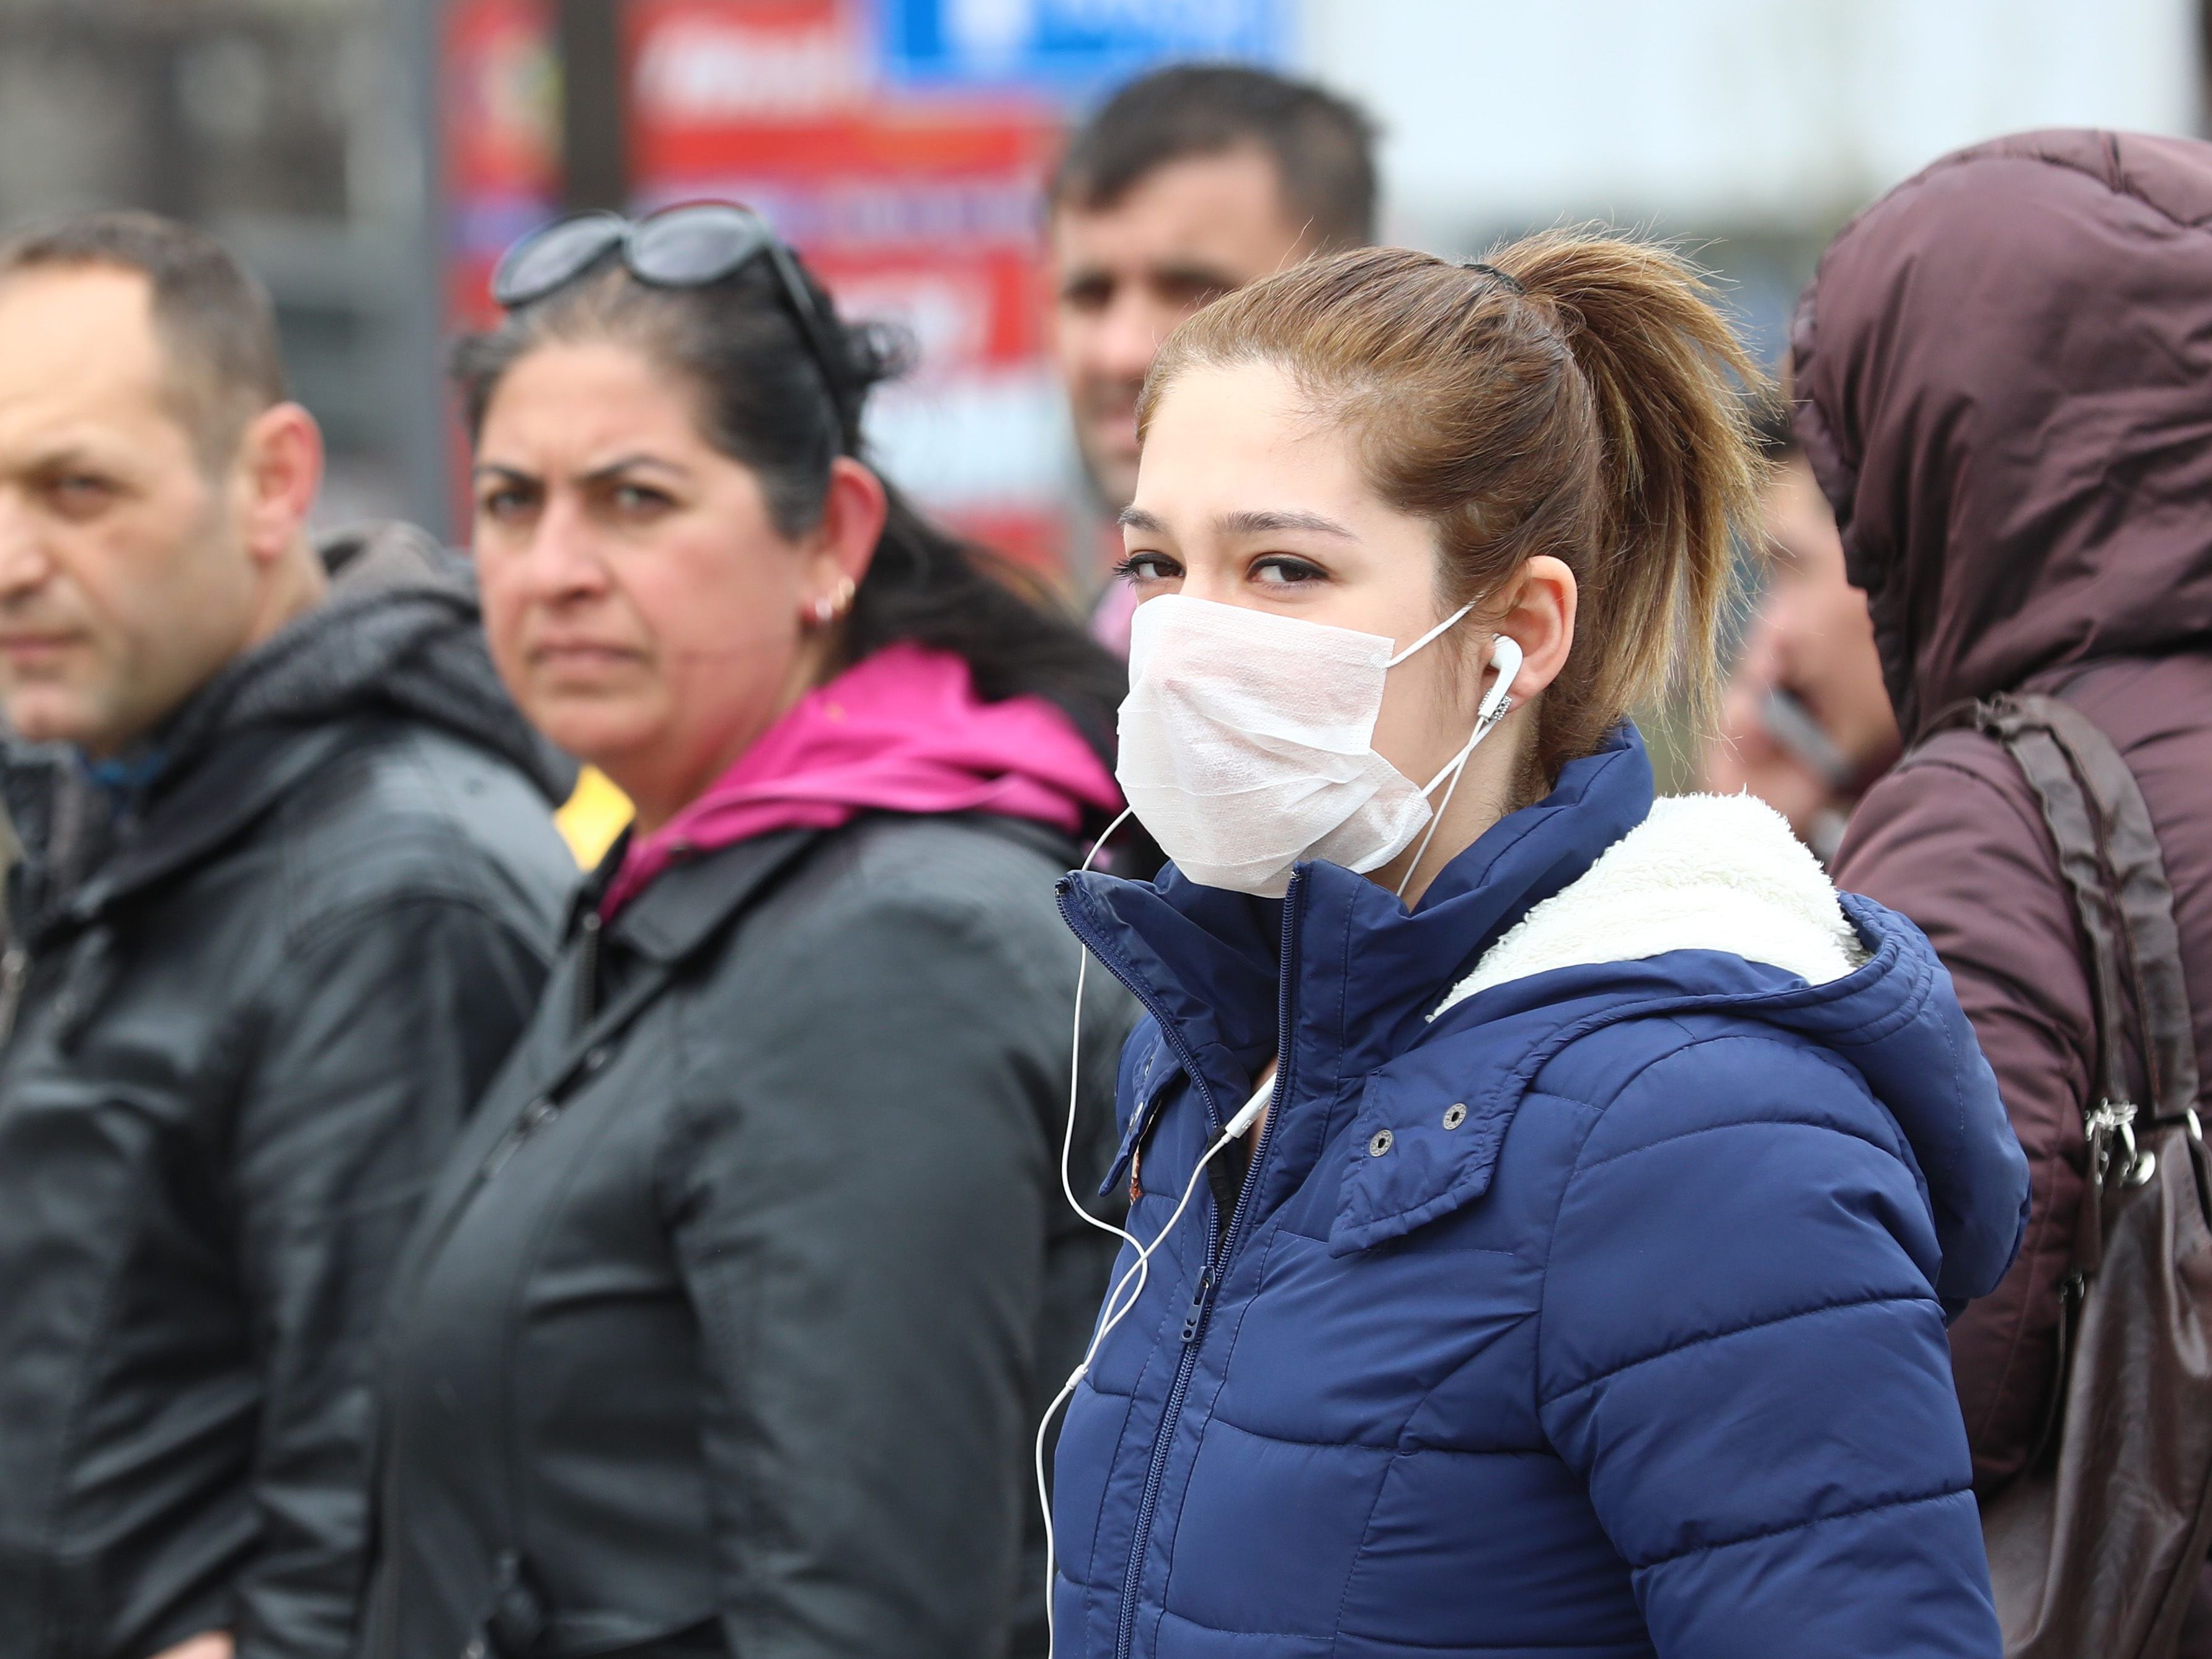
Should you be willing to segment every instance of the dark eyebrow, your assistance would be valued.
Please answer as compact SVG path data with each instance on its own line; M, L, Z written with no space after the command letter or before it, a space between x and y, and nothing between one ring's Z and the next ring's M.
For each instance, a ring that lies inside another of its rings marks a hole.
M689 470L678 463L641 453L623 456L595 468L579 481L587 486L603 483L633 468L655 469L681 477L689 477ZM496 462L481 462L471 468L472 479L490 476L534 485L543 481L524 469Z
M1294 510L1287 511L1243 511L1227 514L1217 521L1220 532L1227 537L1255 537L1285 532L1308 532L1349 540L1359 539L1352 530L1337 521L1316 514Z
M1221 269L1200 263L1168 261L1151 266L1146 272L1147 279L1156 285L1218 289L1224 292L1233 290L1242 285L1235 276Z
M1349 540L1358 540L1356 532L1335 520L1316 514L1291 510L1278 511L1247 510L1224 514L1216 523L1224 537L1253 537L1287 532L1308 532ZM1165 523L1151 513L1132 505L1117 514L1119 526L1147 534L1167 534Z
M690 470L678 463L641 453L635 453L619 457L594 468L582 477L580 481L587 485L607 483L623 472L635 469L653 469L670 473L680 477L689 477Z
M21 470L28 473L48 474L76 469L106 471L117 470L118 458L101 453L97 448L78 441L70 440L33 455Z

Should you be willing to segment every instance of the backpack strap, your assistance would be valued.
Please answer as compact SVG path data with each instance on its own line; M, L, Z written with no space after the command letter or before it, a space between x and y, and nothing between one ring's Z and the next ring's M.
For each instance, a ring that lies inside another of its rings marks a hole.
M2151 820L2136 781L2111 740L2071 705L2048 696L2007 695L1962 709L1944 723L1971 724L2006 747L2037 796L2090 951L2089 969L2095 1007L2100 1099L2084 1113L2091 1165L2075 1253L2076 1272L2093 1273L2102 1258L2103 1184L2115 1170L2124 1186L2142 1185L2155 1164L2137 1145L2137 1130L2185 1126L2198 1140L2199 1063L2172 908L2172 894ZM2142 1066L2146 1111L2129 1081L2126 1037L2132 1035Z

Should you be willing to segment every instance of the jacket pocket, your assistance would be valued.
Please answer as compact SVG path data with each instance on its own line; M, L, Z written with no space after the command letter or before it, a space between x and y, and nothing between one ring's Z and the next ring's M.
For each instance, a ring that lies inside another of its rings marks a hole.
M1480 1097L1457 1087L1443 1067L1417 1054L1406 1056L1369 1078L1343 1153L1346 1167L1329 1237L1330 1254L1342 1257L1397 1237L1482 1197L1490 1187L1506 1131L1519 1105L1519 1092Z
M527 1567L514 1551L499 1556L495 1582L462 1659L680 1659L724 1653L717 1608L696 1607L675 1614L617 1609L549 1609Z
M548 1624L531 1659L708 1659L727 1651L720 1630L719 1615L713 1612L673 1621L611 1611L578 1611L556 1615Z

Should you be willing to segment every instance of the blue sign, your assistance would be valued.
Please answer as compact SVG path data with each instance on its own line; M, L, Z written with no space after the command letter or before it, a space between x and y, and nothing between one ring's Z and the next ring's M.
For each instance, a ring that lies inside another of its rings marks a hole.
M1196 58L1282 63L1288 56L1290 0L876 0L886 72L895 85L947 90L1024 87L1078 97L1167 60Z

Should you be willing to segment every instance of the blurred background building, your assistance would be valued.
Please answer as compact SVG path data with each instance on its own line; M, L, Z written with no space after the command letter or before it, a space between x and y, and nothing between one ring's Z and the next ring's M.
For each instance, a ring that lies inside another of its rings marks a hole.
M1532 226L1592 218L1686 239L1731 281L1746 331L1766 355L1824 238L1858 204L1945 149L2009 129L2064 123L2195 133L2205 118L2205 8L2185 0L1553 0L1541 7L1497 0L0 0L0 223L95 204L133 203L205 224L237 246L275 289L296 391L325 423L334 458L325 519L397 512L453 531L458 447L439 374L441 340L482 311L489 264L514 235L560 210L732 194L763 206L861 313L903 317L923 347L920 374L881 408L875 435L890 469L939 508L1034 558L1055 559L1079 496L1060 403L1046 368L1039 185L1065 120L1118 78L1172 57L1242 57L1307 72L1364 102L1383 125L1389 237L1458 254Z
M440 503L445 474L441 392L423 366L434 357L440 326L434 202L428 188L435 153L430 0L0 0L0 225L95 205L135 204L210 226L231 240L274 289L295 390L325 423L335 463L327 509L332 517Z

